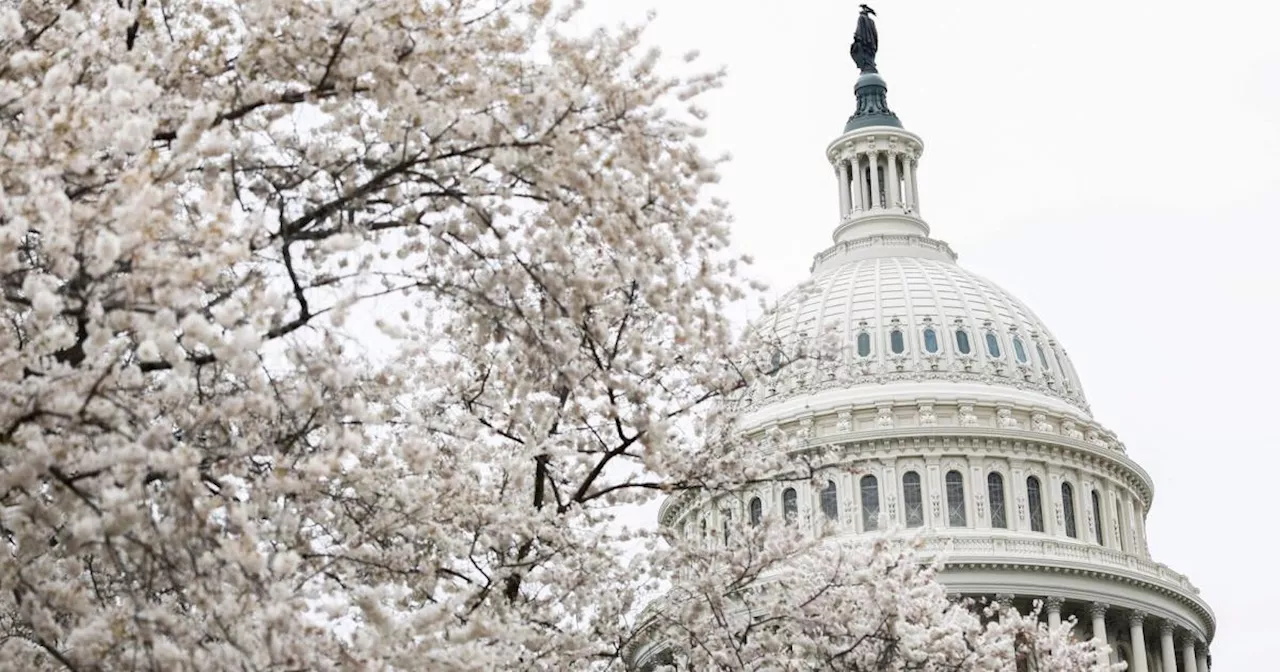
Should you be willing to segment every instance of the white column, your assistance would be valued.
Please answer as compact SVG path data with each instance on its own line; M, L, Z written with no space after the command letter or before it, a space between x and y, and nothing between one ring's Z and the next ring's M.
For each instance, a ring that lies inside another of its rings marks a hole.
M1065 600L1061 597L1052 596L1045 599L1045 607L1047 614L1049 631L1054 632L1061 626L1061 609Z
M850 174L849 165L846 160L841 159L837 165L836 169L839 187L840 213L842 219L850 214L852 206L850 188Z
M1148 672L1146 653L1145 636L1143 625L1146 615L1143 611L1131 611L1129 616L1130 630L1130 643L1132 651L1133 672Z
M1203 644L1198 644L1196 647L1196 654L1197 668L1198 672L1209 672L1209 669L1207 653L1207 645Z
M1197 668L1197 663L1194 638L1188 635L1183 637L1183 672L1196 672Z
M1093 639L1096 641L1099 648L1105 647L1107 643L1106 627L1105 618L1109 605L1103 603L1095 602L1090 605L1090 612L1092 620ZM1109 654L1099 652L1099 664L1105 667L1109 664Z
M893 152L887 152L886 157L888 168L888 187L886 196L888 200L886 204L886 208L900 208L901 197L900 192L899 172L897 167L898 155Z
M880 198L880 188L879 181L878 160L879 152L873 151L868 153L870 173L870 189L871 197L870 202L872 210L884 207L884 205Z
M914 212L915 208L914 195L912 157L908 154L902 154L902 160L904 173L903 178L903 185L905 190L904 203L904 209L908 212Z
M854 207L855 211L864 211L866 208L866 202L862 180L860 155L854 154L847 163L854 202Z
M919 193L917 177L917 163L913 158L912 162L912 166L910 170L911 190L913 196L914 206L914 210L918 216L920 212Z
M1177 672L1176 654L1173 635L1174 630L1174 626L1171 622L1165 621L1160 627L1162 662L1162 672Z

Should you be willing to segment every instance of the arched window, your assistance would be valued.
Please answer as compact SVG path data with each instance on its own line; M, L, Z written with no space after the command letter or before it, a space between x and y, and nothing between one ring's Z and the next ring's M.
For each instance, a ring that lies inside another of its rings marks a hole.
M1105 546L1105 539L1103 531L1103 519L1100 498L1097 490L1092 490L1091 495L1095 526L1096 542L1101 546Z
M871 353L871 338L868 332L862 332L857 335L856 344L858 357L868 357Z
M1065 529L1067 536L1073 538L1077 538L1077 530L1073 488L1070 483L1063 481L1061 490L1064 515Z
M1035 346L1041 368L1047 371L1050 370L1050 366L1040 343L1037 342Z
M1020 337L1015 335L1013 338L1013 346L1016 359L1019 364L1026 364L1028 360L1027 354L1023 342Z
M838 496L836 484L832 481L828 481L820 496L821 502L821 506L824 516L829 520L835 521L838 517Z
M902 476L904 512L907 527L919 527L924 525L924 514L921 481L920 475L914 471L908 471Z
M963 527L967 525L964 495L964 487L962 474L958 471L952 470L947 473L945 477L949 525L953 527Z
M1129 550L1126 536L1124 532L1125 526L1124 519L1125 521L1124 511L1121 504L1120 498L1117 496L1115 499L1115 509L1119 531L1118 533L1120 550L1125 551Z
M798 497L795 489L789 487L782 492L782 500L784 519L789 523L794 523L798 515Z
M967 333L964 329L957 329L955 333L957 349L957 351L961 354L967 355L971 353L971 347L969 337Z
M892 354L902 354L905 350L905 342L903 332L899 329L894 329L890 331L890 343Z
M871 475L865 475L860 480L860 487L862 510L862 520L864 530L869 531L876 530L878 526L879 504L878 483L876 477Z
M932 328L926 328L923 333L924 347L927 353L937 353L939 350L938 340L936 330Z
M985 336L986 347L989 356L997 359L1001 357L1001 352L998 338L994 332L987 332Z
M1006 505L1006 500L1002 475L997 472L991 472L987 477L988 497L990 501L991 517L991 524L993 528L1007 528Z
M1035 476L1029 476L1026 483L1027 487L1028 506L1030 517L1031 529L1035 532L1044 532L1042 499L1041 498L1040 480Z
M749 518L751 527L756 527L761 524L763 515L763 505L760 497L753 497L749 503Z

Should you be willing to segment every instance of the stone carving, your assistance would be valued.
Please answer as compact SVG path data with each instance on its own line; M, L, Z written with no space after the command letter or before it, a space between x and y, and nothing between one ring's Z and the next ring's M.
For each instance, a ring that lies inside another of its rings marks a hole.
M1046 415L1042 413L1036 413L1032 415L1031 422L1031 429L1036 432L1045 433L1054 433L1053 425L1047 421Z
M1018 496L1016 499L1016 505L1018 517L1019 520L1026 520L1026 501L1024 497Z
M874 73L878 72L874 61L878 50L878 33L874 19L875 11L863 3L856 27L854 39L850 47L850 56L862 73Z
M1057 525L1061 527L1064 523L1063 514L1063 506L1059 503L1055 503L1055 517Z
M959 423L961 427L975 427L979 426L979 422L972 405L961 405L959 408Z
M1109 446L1108 442L1101 437L1100 433L1096 430L1090 429L1085 436L1085 440L1088 442L1105 448Z
M937 426L937 417L931 404L921 404L918 409L919 425L925 427Z
M876 426L879 428L894 428L894 419L891 408L892 407L882 406L878 408L878 414L876 420Z
M931 495L931 501L933 517L936 519L941 519L941 507L940 496L936 492Z
M1049 596L1044 601L1046 613L1060 613L1065 602L1064 598L1057 596Z
M1068 420L1064 420L1062 423L1062 432L1064 435L1074 439L1080 440L1084 438L1083 432L1076 428L1074 421Z
M1109 609L1110 605L1099 602L1095 602L1090 604L1090 614L1093 619L1101 619L1105 618L1106 614Z
M1007 408L1001 408L997 410L997 422L999 427L1003 429L1017 429L1019 426L1017 419L1013 417L1012 410Z
M802 440L807 440L813 436L813 418L804 418L799 421L797 429L795 431L795 438Z
M852 412L848 410L838 412L837 417L836 430L840 432L846 432L851 431L853 427L852 418Z

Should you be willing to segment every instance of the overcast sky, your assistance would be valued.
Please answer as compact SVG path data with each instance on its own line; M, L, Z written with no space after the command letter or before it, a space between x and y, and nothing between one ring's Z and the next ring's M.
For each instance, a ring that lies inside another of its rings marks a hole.
M995 281L1031 306L1064 344L1081 376L1096 418L1117 432L1157 485L1148 524L1153 558L1189 575L1218 615L1218 634L1212 649L1216 670L1275 670L1280 589L1275 573L1280 525L1280 391L1280 39L1280 8L1265 2L1112 1L916 0L875 3L881 43L877 63L889 86L889 102L907 129L922 136L926 146L919 174L921 209L935 236L951 243L964 266ZM812 255L828 246L838 204L835 180L822 152L853 111L856 69L847 55L859 3L854 0L596 0L585 20L610 24L658 10L650 38L672 56L697 47L706 65L726 65L729 84L704 102L711 113L708 149L733 153L721 188L736 212L735 246L757 258L756 273L781 293L806 278Z

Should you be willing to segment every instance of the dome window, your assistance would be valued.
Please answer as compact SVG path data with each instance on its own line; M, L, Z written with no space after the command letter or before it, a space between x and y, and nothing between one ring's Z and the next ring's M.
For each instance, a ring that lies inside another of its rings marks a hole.
M1030 523L1032 531L1037 532L1044 532L1044 526L1043 511L1040 480L1035 476L1029 476L1026 483L1028 505L1030 517Z
M794 524L798 515L798 498L797 491L793 488L789 487L782 492L782 505L784 518L788 524Z
M890 333L890 343L892 354L902 354L905 350L905 341L903 333L900 329L893 329Z
M822 511L827 520L835 521L838 517L838 498L837 487L834 481L829 481L820 496Z
M721 511L721 522L723 543L727 546L729 542L730 536L732 516L732 512L726 509Z
M921 481L919 474L914 471L909 471L902 476L903 488L903 500L906 526L910 528L924 526L924 514Z
M955 333L957 350L960 354L965 355L971 354L972 350L968 333L963 329L957 329Z
M1103 514L1099 495L1097 490L1093 490L1091 493L1092 506L1094 515L1095 526L1095 536L1097 544L1101 546L1106 546L1103 531Z
M1068 537L1077 538L1077 529L1075 511L1074 493L1071 484L1064 481L1062 484L1061 491L1065 525L1065 530Z
M988 476L988 494L990 502L991 518L991 527L996 528L1007 528L1006 507L1003 478L999 472L991 472Z
M864 475L860 481L860 487L862 510L863 531L874 531L878 528L879 505L878 482L874 475Z
M1028 360L1027 354L1023 342L1020 337L1014 335L1013 342L1014 354L1019 364L1026 364Z
M857 353L859 357L868 357L871 353L871 341L870 334L866 332L862 332L857 335L856 343Z
M945 479L949 523L950 527L965 527L967 524L964 492L963 477L959 471L953 470L947 473Z
M923 333L924 347L926 351L931 354L939 352L939 345L936 330L932 328L926 328Z
M1050 366L1048 362L1045 354L1041 345L1042 344L1036 343L1036 349L1040 365L1042 369L1047 371L1050 370Z
M761 524L763 516L763 505L760 497L754 497L750 500L749 507L749 519L751 527L757 527Z
M987 332L985 336L985 341L988 354L992 358L999 359L1001 356L1001 352L998 338L994 332Z

